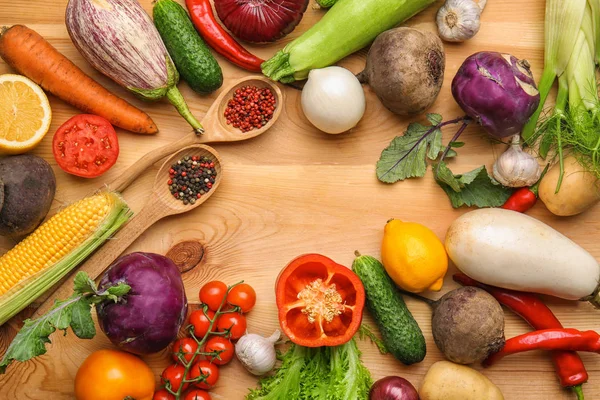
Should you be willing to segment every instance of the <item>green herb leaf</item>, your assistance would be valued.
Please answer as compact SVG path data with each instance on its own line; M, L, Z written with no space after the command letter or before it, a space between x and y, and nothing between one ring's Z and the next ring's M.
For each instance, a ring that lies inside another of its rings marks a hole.
M462 206L491 207L498 207L505 203L511 194L512 190L504 187L488 175L486 168L482 166L470 172L460 175L454 175L444 162L441 162L434 167L435 177L437 182L447 194L454 208L458 208Z
M89 339L95 337L96 329L91 314L91 305L117 296L110 293L112 288L108 288L103 294L98 293L94 281L84 272L79 272L76 276L74 282L75 294L65 300L56 300L52 308L44 315L34 320L29 319L25 320L24 325L10 344L0 363L0 374L5 373L7 367L14 361L25 361L46 353L46 344L51 342L49 336L57 330L66 330L70 327L79 338ZM114 292L123 296L129 291L130 287L122 283L115 286Z
M106 292L106 298L115 302L116 303L119 299L121 297L128 293L131 289L130 286L122 282L114 286L109 287Z
M331 356L331 349L326 347L324 349L312 350L307 362L301 372L300 381L301 388L300 393L299 400L303 400L326 399L330 384L328 372L330 368L329 364Z
M310 349L293 344L283 356L283 360L281 365L276 371L274 375L261 378L259 382L261 388L252 390L246 397L247 400L266 400L289 399L296 399L300 398L299 394L301 381L300 382L301 371L306 362L308 353Z
M287 399L310 400L368 400L369 391L372 381L370 373L362 363L360 357L360 353L355 340L352 339L344 345L333 347L327 347L307 348L293 344L282 357L282 364L272 375L260 379L260 389L251 390L245 399L250 400L272 400Z
M71 309L71 328L77 337L83 339L90 339L94 337L96 333L95 325L91 313L92 303L89 298L83 298L74 303Z
M436 113L429 113L425 115L427 119L431 124L432 125L437 125L441 124L443 119L441 115Z
M448 151L445 157L446 158L452 158L457 156L457 152L455 150L452 149L448 150Z
M369 398L369 392L372 382L370 373L362 363L360 359L361 354L354 339L342 345L331 348L331 356L329 394L327 399L336 400L356 400Z
M427 168L426 157L432 160L436 160L442 150L442 134L439 127L441 123L441 116L438 114L428 114L427 118L433 125L427 126L417 123L411 123L408 127L404 135L395 137L387 148L382 151L381 155L376 167L377 178L381 181L387 183L392 183L409 178L424 176Z
M57 301L49 312L37 320L26 319L23 326L9 346L0 363L0 374L4 373L13 360L20 361L25 361L37 356L42 355L46 353L46 343L50 343L49 336L57 330L55 329L65 330L69 327L71 320L71 306L82 298L82 295L75 295L66 300Z
M363 340L367 338L374 344L378 347L379 352L384 355L390 353L386 346L382 340L378 338L371 328L367 324L362 323L359 328L358 333L359 339Z
M94 280L90 278L88 274L80 270L76 275L74 279L74 291L80 294L93 293L97 293L97 288L96 284Z
M453 148L459 148L464 146L466 144L463 142L454 141L449 143L449 146Z

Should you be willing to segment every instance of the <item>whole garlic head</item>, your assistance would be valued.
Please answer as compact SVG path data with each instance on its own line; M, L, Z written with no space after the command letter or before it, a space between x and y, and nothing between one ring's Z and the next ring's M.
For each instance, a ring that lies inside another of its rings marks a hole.
M507 150L498 158L493 166L493 175L496 180L504 186L516 188L530 186L536 183L540 179L541 171L538 162L533 156L527 153L522 150L519 141L519 135L515 135L511 144Z
M442 39L451 42L461 42L472 38L480 30L480 15L484 8L487 0L480 0L478 4L473 0L447 0L445 4L439 9L436 18L439 35Z

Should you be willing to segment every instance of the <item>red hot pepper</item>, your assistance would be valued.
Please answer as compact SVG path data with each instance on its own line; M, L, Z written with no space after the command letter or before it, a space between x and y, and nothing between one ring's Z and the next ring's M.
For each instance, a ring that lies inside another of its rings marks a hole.
M515 211L523 213L529 210L536 204L538 197L539 184L547 171L549 165L547 165L536 184L530 187L526 187L520 188L513 192L511 196L507 200L501 208Z
M498 288L484 284L472 279L466 275L461 273L453 274L453 279L457 282L465 286L475 286L485 290L489 293L501 304L509 308L526 321L535 329L541 329L564 328L560 322L552 312L537 296L527 293ZM568 351L553 351L551 354L560 382L563 387L571 387L578 396L578 398L583 399L581 385L588 381L588 374L582 360L576 352Z
M252 54L234 40L232 36L224 30L216 20L209 0L186 0L186 4L192 20L196 28L200 34L212 48L224 57L236 65L249 71L256 72L262 72L260 67L264 60Z
M530 332L507 340L502 350L489 356L484 362L484 366L490 366L505 356L533 350L543 350L552 351L556 350L571 351L580 351L600 353L600 334L592 330L586 331L580 331L576 329L566 328L560 329L547 329Z

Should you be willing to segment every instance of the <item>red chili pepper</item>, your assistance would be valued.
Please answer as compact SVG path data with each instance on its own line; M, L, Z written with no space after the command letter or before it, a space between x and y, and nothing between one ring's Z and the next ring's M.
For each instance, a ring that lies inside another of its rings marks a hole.
M489 293L501 304L509 308L526 321L535 329L543 329L564 328L560 322L552 312L537 296L527 293L498 288L484 284L472 279L466 275L461 273L453 274L453 279L457 282L465 286L475 286L485 290ZM581 385L588 381L588 374L582 361L577 353L569 351L553 351L551 354L560 382L563 387L572 387L579 397L581 390Z
M539 180L533 186L520 188L513 192L501 208L515 211L523 213L529 210L536 204L538 197L539 184L547 171L549 166L549 163L542 173Z
M560 329L548 329L535 331L517 336L506 341L505 345L502 350L489 356L484 362L484 366L489 366L506 356L523 352L534 350L542 350L553 351L557 350L568 351L579 351L600 353L600 334L592 330L585 331L569 328L564 328Z
M193 22L200 34L213 49L230 61L236 65L249 71L256 72L261 72L260 65L265 61L249 52L237 42L233 38L230 34L226 32L216 20L209 0L186 0L186 4Z

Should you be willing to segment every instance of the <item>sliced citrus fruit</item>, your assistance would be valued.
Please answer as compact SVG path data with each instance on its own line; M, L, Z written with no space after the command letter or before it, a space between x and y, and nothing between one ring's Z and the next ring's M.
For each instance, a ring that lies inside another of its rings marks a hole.
M11 74L0 75L0 152L7 154L18 154L26 152L34 148L43 138L49 130L51 119L51 108L45 93L38 85L24 76Z

